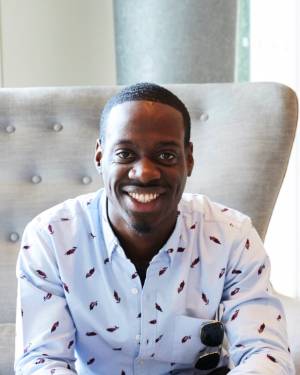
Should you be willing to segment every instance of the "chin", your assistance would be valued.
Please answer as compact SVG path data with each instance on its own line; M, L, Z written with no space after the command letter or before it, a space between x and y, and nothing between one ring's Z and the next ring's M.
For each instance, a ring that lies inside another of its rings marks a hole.
M151 226L146 223L135 223L130 225L138 235L142 235L140 236L146 235L151 233L153 229L152 226Z

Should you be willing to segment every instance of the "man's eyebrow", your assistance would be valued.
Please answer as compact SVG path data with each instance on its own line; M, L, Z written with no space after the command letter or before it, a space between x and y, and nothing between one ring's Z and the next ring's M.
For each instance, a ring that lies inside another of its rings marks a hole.
M164 141L160 142L156 145L159 147L180 147L180 144L178 142L172 141Z
M130 140L126 139L121 139L120 141L119 139L116 145L134 145L135 143Z
M156 143L156 147L180 147L180 144L178 142L172 141L162 141L157 144ZM130 140L126 139L121 139L120 141L119 139L116 145L127 145L132 146L136 145L136 143Z

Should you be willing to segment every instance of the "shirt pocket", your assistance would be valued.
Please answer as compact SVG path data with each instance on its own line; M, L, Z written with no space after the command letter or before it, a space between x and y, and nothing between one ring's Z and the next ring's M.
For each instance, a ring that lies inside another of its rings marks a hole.
M201 334L201 327L205 324L213 321L210 320L202 319L181 315L175 317L174 324L173 348L172 351L172 362L184 364L188 364L193 365L196 361L199 355L199 353L205 350L206 346L202 344L200 336Z

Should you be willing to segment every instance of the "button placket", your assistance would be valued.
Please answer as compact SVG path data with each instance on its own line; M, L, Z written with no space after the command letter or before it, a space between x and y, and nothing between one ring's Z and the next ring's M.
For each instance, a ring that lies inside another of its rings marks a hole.
M140 295L141 291L139 287L137 285L136 287L137 283L136 279L131 279L131 276L129 282L130 287L130 291L132 303L132 306L136 304L136 309L133 313L133 316L135 320L136 318L137 328L134 323L134 328L132 332L133 336L134 337L132 337L136 344L137 349L136 350L137 355L139 351L140 342L141 338L141 325L139 316L141 307Z
M132 289L131 287L131 292L133 295L137 295L139 291L138 288L134 287Z
M155 303L157 295L156 289L157 287L157 283L155 279L155 273L154 269L158 268L156 263L154 267L151 263L147 271L147 275L141 297L141 334L140 357L145 358L149 358L153 353L154 348L155 344L155 340L157 336L157 311L155 308Z

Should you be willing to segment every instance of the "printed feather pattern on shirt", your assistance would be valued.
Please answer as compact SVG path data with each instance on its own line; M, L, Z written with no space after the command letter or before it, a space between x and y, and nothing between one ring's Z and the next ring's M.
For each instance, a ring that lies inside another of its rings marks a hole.
M223 276L225 272L225 268L222 268L219 274L219 279Z
M94 363L95 362L95 358L91 358L87 361L87 365L90 365Z
M65 252L65 255L69 255L74 254L75 250L76 252L77 247L75 245L74 247L70 249Z
M95 236L92 232L89 232L89 235L91 239L92 239L96 238L96 234Z
M162 267L164 268L161 268L159 272L159 276L163 275L167 269L167 267Z
M182 281L179 286L177 290L178 294L181 292L182 292L183 288L184 290L185 283L186 282Z
M67 284L63 282L63 286L65 291L68 293L69 293L69 288Z
M120 303L121 299L116 291L114 291L114 298L117 303Z
M238 316L240 310L238 308L234 313L231 318L231 321L235 320Z
M51 333L55 331L59 325L59 321L57 321L52 325L51 329Z
M193 268L200 262L200 258L198 257L194 259L191 264L190 267Z
M236 288L232 291L231 292L231 296L233 296L237 294L238 292L239 294L240 288L236 287L238 288Z
M273 362L276 363L277 361L272 355L268 354L267 353L267 358Z
M265 324L263 323L262 323L259 328L258 331L260 333L262 333L263 332L265 328Z
M45 301L48 300L52 297L52 293L47 293L46 296L43 297L44 302Z
M53 228L51 224L48 225L48 230L51 235L55 234L54 233L54 232Z
M202 299L206 306L207 305L209 304L209 300L204 292L203 294L202 292Z
M91 268L93 269L90 269L86 275L86 278L90 277L94 274L95 270L95 268Z
M220 240L214 236L210 236L209 239L215 243L217 244L221 244Z
M162 339L163 335L162 333L160 336L155 339L155 341L156 343L160 341Z
M191 338L190 334L189 336L185 336L181 339L181 343L184 343L191 339Z
M38 358L36 362L34 363L36 364L40 364L45 362L45 359L43 358Z
M98 305L98 302L96 301L92 301L89 306L89 309L91 310L95 309L93 308Z
M265 264L263 264L259 267L258 271L258 275L261 275L262 272L265 268Z
M95 336L98 334L94 331L89 331L91 332L86 332L86 336Z
M45 272L40 270L36 270L36 271L41 278L46 279L47 277L46 273Z
M114 327L110 327L106 329L108 332L113 332L117 330L118 328L119 330L119 327L115 325Z
M70 349L74 343L74 340L71 340L68 345L68 349Z

